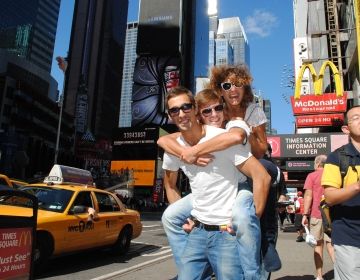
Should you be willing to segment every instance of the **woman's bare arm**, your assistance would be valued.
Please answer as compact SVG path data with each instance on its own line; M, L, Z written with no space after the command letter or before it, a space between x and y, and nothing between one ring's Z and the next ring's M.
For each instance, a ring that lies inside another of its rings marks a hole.
M180 132L176 132L176 133L169 134L161 137L158 139L157 144L167 152L171 154L180 158L181 158L181 154L190 149L192 149L190 147L186 147L182 146L178 143L176 139L180 136ZM200 166L205 166L212 161L213 157L214 156L210 155L203 154L202 156L198 156L194 157L192 161L188 161L187 163L194 164L196 164Z
M167 152L175 156L180 157L184 149L184 147L179 144L176 139L180 136L180 132L175 132L177 133L174 133L162 136L158 139L157 144L163 149Z
M191 163L195 162L198 157L217 151L223 150L227 148L236 144L242 144L246 139L246 132L241 128L237 127L233 127L228 131L216 136L206 141L189 148L190 149L183 150L181 154L181 158L184 162Z
M258 159L262 158L265 154L267 150L268 147L266 133L266 123L263 124L256 127L252 127L252 132L249 138L249 141L251 145L251 151L254 156Z

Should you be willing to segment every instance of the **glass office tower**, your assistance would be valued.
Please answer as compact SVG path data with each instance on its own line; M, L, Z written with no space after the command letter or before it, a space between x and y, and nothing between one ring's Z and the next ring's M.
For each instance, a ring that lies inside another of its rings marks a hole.
M30 61L45 71L50 72L51 68L55 40L60 4L60 0L0 0L0 48L5 50L18 56L23 57Z
M240 17L233 17L231 18L225 18L219 19L217 35L216 44L216 57L218 52L218 44L220 45L220 49L223 53L224 49L224 39L226 39L233 51L233 63L236 64L246 63L250 68L250 51L249 44L247 39L246 34L239 18ZM231 60L230 62L220 63L223 64L231 64ZM216 62L218 65L218 59L216 58Z
M123 71L122 84L121 95L119 121L119 127L131 127L131 105L133 82L133 76L136 58L136 50L138 27L138 22L131 22L127 24L125 47L124 60Z
M120 0L105 0L101 1L89 0L77 0L75 4L69 55L69 66L67 73L65 100L65 110L75 117L75 126L78 140L88 131L92 133L97 141L101 139L108 140L112 138L113 130L118 127L123 64L128 7L128 1Z

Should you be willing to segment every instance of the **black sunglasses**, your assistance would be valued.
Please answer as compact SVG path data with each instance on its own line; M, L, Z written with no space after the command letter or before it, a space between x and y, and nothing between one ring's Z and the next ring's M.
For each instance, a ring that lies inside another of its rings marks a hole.
M215 112L222 112L224 108L225 107L221 104L217 105L212 108L208 108L201 110L201 114L205 117L206 117L210 116L213 110L215 110Z
M233 85L234 86L237 88L241 88L244 86L241 84L236 84L229 82L223 82L225 83L220 83L220 87L224 90L227 91L231 89Z
M180 110L181 110L185 113L189 113L192 109L193 105L192 103L185 103L178 107L173 107L168 109L168 112L171 117L179 115Z

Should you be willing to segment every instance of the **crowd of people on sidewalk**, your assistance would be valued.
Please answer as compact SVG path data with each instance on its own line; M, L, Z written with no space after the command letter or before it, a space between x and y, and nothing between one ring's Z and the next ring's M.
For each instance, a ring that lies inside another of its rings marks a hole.
M287 214L285 209L286 193L285 180L281 171L271 159L271 146L267 143L265 129L267 120L263 111L256 103L251 88L252 78L246 66L242 65L213 66L211 70L209 86L195 95L184 87L176 87L169 90L165 100L165 104L169 118L178 128L179 132L160 137L157 144L165 150L163 159L164 185L169 204L163 214L162 220L178 271L178 279L212 279L213 275L218 279L270 279L271 272L281 269L281 262L276 247L278 232L278 218L282 226ZM315 239L314 248L314 260L317 280L323 279L323 250L324 244L334 264L335 279L360 279L359 250L360 241L359 226L360 188L357 169L360 164L360 107L355 107L347 112L343 131L350 136L351 141L345 148L345 153L352 161L342 176L338 152L333 152L327 157L321 154L315 158L315 171L307 176L304 187L305 194L298 192L294 205L294 223L298 233L297 242L304 242L304 228L311 231L305 240L311 235ZM332 209L332 239L324 233L323 220L319 210L320 201L324 197ZM177 185L179 169L188 177L192 193L182 198Z

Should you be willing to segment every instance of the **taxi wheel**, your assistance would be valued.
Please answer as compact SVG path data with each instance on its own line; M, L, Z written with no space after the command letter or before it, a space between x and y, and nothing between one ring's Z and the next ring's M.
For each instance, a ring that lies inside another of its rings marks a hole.
M52 250L52 245L51 238L48 236L44 234L39 234L36 239L36 243L34 255L34 261L37 273L38 272L40 272L44 270L44 266L45 266L51 254Z
M130 246L132 235L132 230L130 226L125 226L127 227L123 228L119 235L117 242L115 244L114 248L113 248L115 253L122 255L126 254L128 251Z

